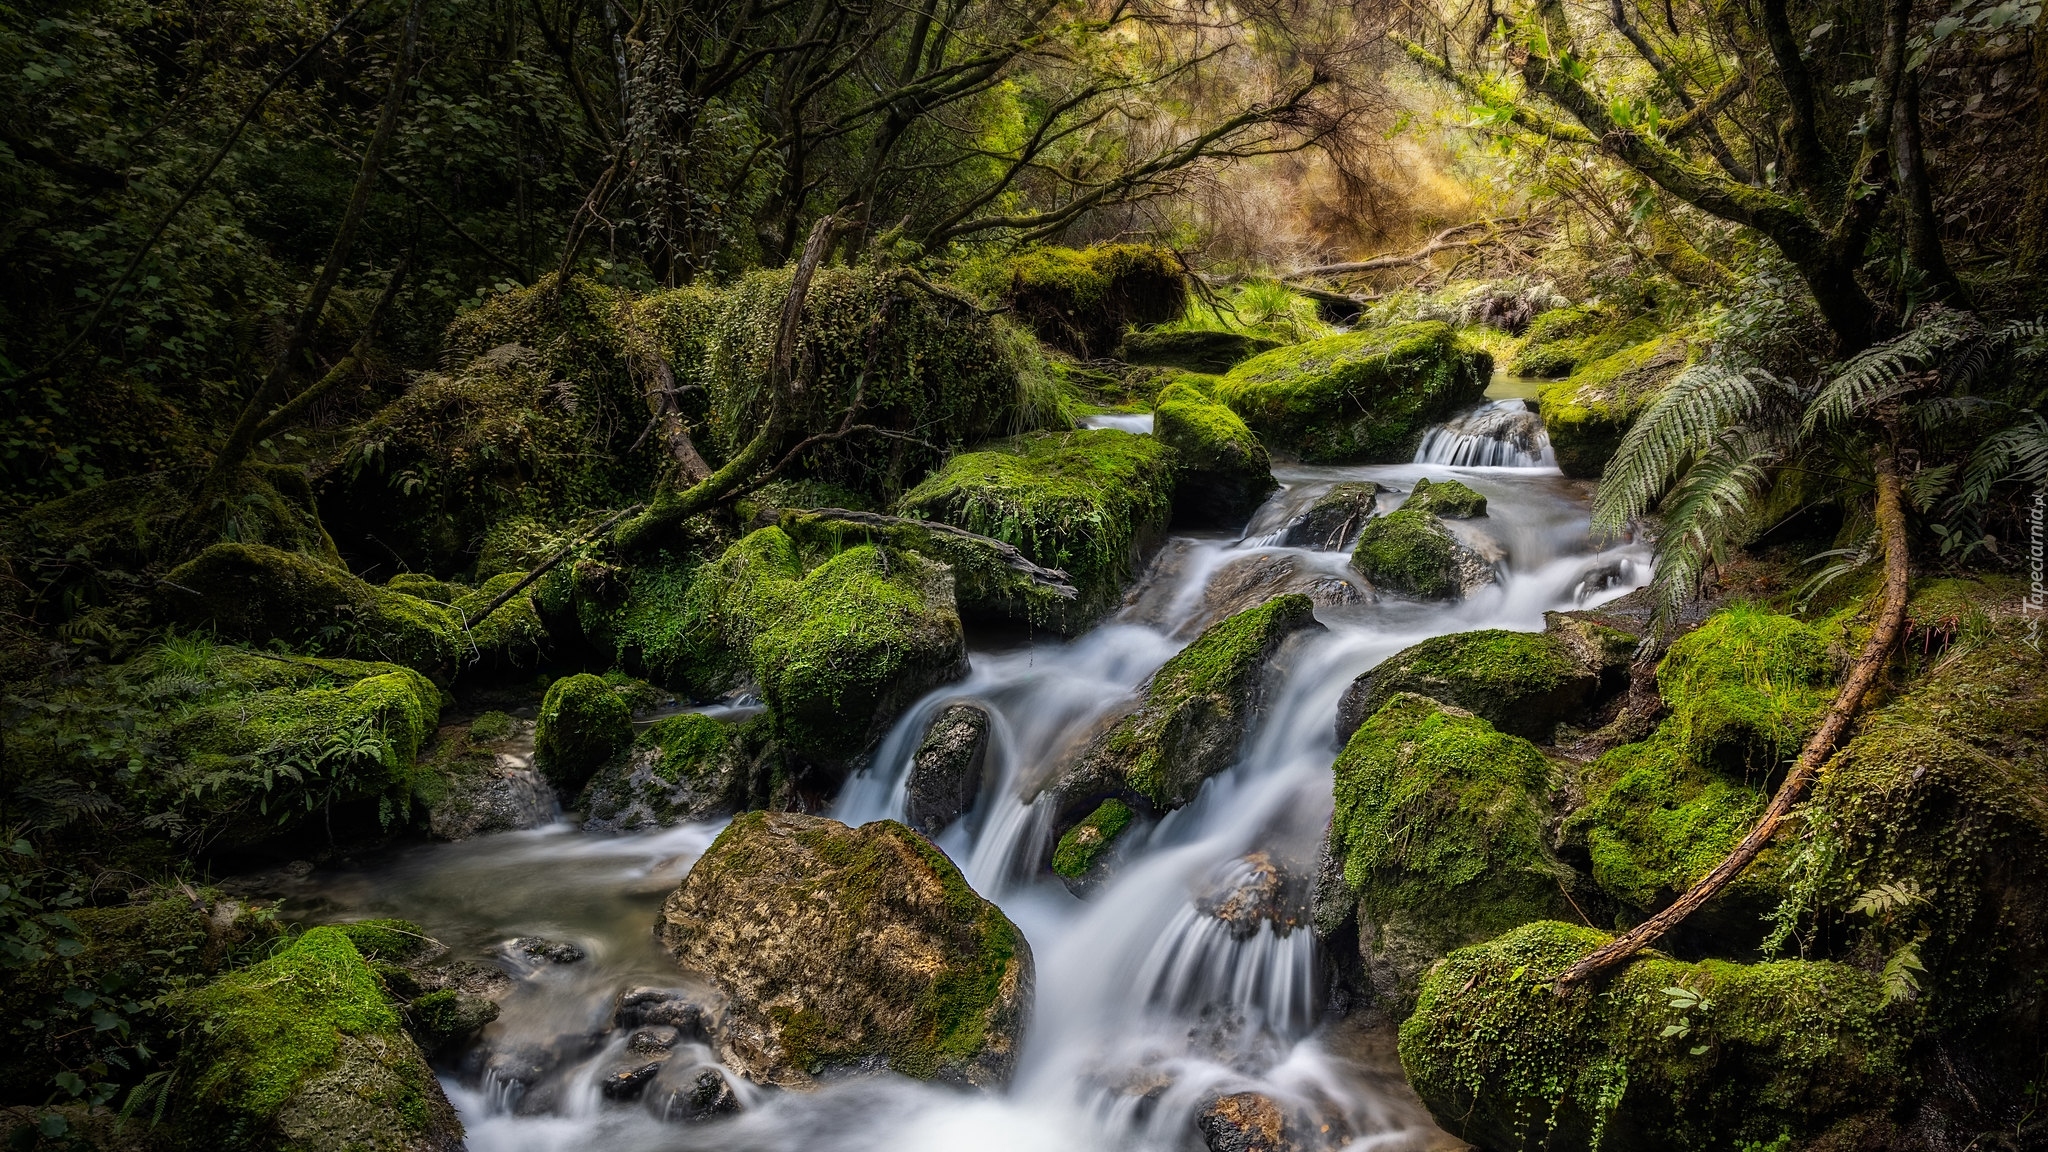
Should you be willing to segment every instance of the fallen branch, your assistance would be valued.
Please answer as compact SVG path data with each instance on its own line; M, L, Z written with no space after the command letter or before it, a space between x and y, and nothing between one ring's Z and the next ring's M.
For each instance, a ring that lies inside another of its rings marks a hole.
M1571 986L1622 962L1674 927L1739 876L1771 840L1846 731L1885 664L1905 620L1910 574L1901 483L1894 463L1888 455L1878 463L1876 517L1883 545L1884 581L1880 590L1872 630L1817 730L1802 750L1762 817L1735 849L1673 904L1577 962L1554 981L1555 992L1563 996Z
M1471 248L1498 242L1530 227L1533 222L1523 219L1505 222L1482 220L1454 226L1441 231L1420 247L1409 253L1380 255L1363 260L1315 266L1288 273L1280 278L1287 282L1309 278L1356 274L1419 264L1444 251ZM1456 239L1463 233L1482 228L1490 230L1488 235L1466 239Z
M518 581L487 604L483 610L473 615L464 612L462 623L465 632L484 620L558 564L580 546L592 540L625 517L639 511L644 505L635 504L614 514L598 525L561 548Z
M836 508L805 509L802 514L822 519L876 528L909 528L963 540L988 549L1009 568L1063 599L1073 599L1079 594L1068 573L1060 569L1044 567L1032 561L1014 546L1003 541L940 522L899 517L876 513Z

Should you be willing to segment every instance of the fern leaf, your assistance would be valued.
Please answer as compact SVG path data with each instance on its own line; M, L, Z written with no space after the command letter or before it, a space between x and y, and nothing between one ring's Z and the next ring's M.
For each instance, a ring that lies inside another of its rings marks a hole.
M1605 471L1593 508L1594 530L1615 535L1657 503L1685 467L1690 458L1721 433L1761 413L1770 392L1787 390L1792 386L1759 369L1740 371L1705 363L1685 371L1657 397L1632 426Z

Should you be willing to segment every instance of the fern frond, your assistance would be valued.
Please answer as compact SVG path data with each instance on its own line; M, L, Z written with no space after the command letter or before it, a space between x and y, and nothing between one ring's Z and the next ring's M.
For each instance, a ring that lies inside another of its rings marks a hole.
M1863 351L1848 360L1816 396L1805 415L1802 428L1809 434L1818 427L1835 426L1914 389L1913 375L1932 366L1939 357L1965 342L1982 335L1982 328L1970 314L1937 309L1917 327Z
M1684 371L1652 403L1630 428L1606 469L1593 506L1593 528L1600 533L1618 534L1661 499L1693 456L1727 430L1760 415L1776 395L1795 393L1796 387L1761 369L1738 370L1704 363Z
M1936 396L1904 407L1901 413L1922 432L1954 425L1994 409L2011 407L2003 402L1979 396Z
M1695 595L1707 565L1722 558L1729 547L1745 538L1754 526L1754 512L1760 496L1769 488L1769 467L1783 459L1783 444L1773 436L1745 429L1729 428L1701 451L1664 506L1665 533L1659 544L1658 580L1663 591L1663 611L1668 615Z
M2029 411L2022 414L2029 419L1998 432L1985 440L1969 458L1958 499L1961 506L1983 504L1996 484L2007 481L2038 484L2048 479L2048 419L2038 412Z

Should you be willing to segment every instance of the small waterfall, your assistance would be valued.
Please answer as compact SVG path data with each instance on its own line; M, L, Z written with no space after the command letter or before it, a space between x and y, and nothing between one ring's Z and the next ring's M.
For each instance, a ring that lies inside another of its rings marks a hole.
M1090 429L1115 429L1136 434L1151 435L1154 430L1154 416L1150 412L1138 414L1100 414L1083 417L1080 422L1083 427Z
M1556 460L1540 415L1522 399L1492 400L1427 431L1413 463L1469 467L1553 467Z

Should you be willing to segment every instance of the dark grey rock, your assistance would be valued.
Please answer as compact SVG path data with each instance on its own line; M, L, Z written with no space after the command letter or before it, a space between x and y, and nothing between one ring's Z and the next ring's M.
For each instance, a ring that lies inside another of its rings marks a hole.
M1345 482L1336 484L1287 527L1282 543L1287 546L1323 551L1340 551L1348 549L1376 508L1378 485L1371 482Z
M988 712L980 706L958 702L942 709L934 718L913 758L906 789L906 823L928 836L936 836L971 808L982 783L990 723Z

